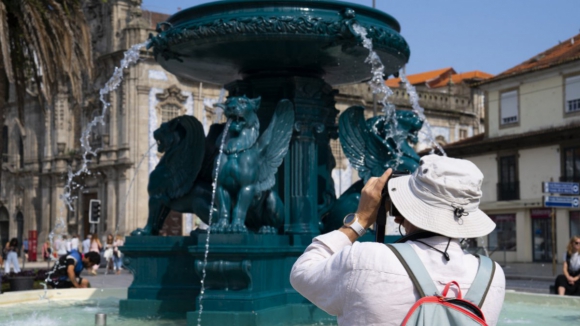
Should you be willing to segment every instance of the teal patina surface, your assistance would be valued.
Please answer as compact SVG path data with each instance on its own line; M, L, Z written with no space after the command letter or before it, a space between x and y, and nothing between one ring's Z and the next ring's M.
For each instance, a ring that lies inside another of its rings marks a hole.
M207 136L202 136L199 122L190 117L180 117L157 130L155 136L165 154L149 180L150 212L147 225L128 238L124 247L125 263L136 276L126 299L120 303L120 313L126 316L187 318L190 325L197 325L198 310L203 304L202 325L293 325L325 322L332 318L314 307L290 287L289 275L292 265L323 227L325 232L338 228L345 214L356 209L363 182L357 183L337 200L331 175L335 164L329 141L340 137L343 146L356 148L344 151L364 180L397 163L400 168L413 170L419 159L406 142L414 142L421 124L414 114L397 112L397 135L391 139L385 135L390 128L383 116L366 121L360 108L352 108L343 113L338 126L334 85L368 81L372 76L370 67L365 61L368 54L353 26L357 24L364 27L385 67L385 78L398 72L409 59L409 47L399 33L401 27L393 17L368 7L340 1L315 0L231 0L214 2L180 11L158 26L157 35L149 36L155 59L168 71L182 78L224 85L230 95L223 107L230 124L227 130L220 124L212 125ZM180 212L192 212L207 222L212 215L203 297L199 302L208 234L197 231L186 237L157 237L164 220L170 209ZM215 208L210 212L213 176L221 137L227 137L217 177ZM370 234L358 240L373 241Z

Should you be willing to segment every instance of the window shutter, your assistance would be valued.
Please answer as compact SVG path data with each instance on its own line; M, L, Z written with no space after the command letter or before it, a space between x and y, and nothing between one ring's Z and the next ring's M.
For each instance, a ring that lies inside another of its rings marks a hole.
M580 76L573 76L575 77L566 78L565 83L565 112L573 112L580 111Z
M501 113L501 119L500 124L506 124L515 123L519 121L518 112L518 90L506 92L501 94L501 101L500 105Z

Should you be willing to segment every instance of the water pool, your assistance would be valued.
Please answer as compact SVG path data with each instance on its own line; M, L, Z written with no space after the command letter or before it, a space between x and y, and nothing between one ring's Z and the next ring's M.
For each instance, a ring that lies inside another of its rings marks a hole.
M94 294L81 300L73 300L69 298L46 300L36 300L15 304L0 304L0 313L3 317L0 324L10 326L27 326L31 325L54 326L59 325L78 326L94 325L95 313L107 313L107 325L122 326L169 326L186 325L186 320L169 320L145 318L141 319L125 318L119 316L119 297L108 297L106 292L99 295ZM558 324L573 325L580 325L580 298L559 297L552 295L544 295L510 292L506 293L506 300L504 304L498 325L554 325Z

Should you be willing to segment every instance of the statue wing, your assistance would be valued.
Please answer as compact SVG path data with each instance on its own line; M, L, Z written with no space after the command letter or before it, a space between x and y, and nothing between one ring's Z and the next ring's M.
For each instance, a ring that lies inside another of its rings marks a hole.
M258 190L261 191L269 189L275 184L275 175L279 166L281 165L289 147L289 142L291 138L294 122L294 115L293 104L288 100L285 99L280 101L269 125L257 142L258 149L260 154Z
M354 106L349 108L339 116L339 137L344 152L352 166L358 171L360 177L366 182L371 176L381 176L385 169L385 164L389 159L389 150L386 145L374 137L368 129L364 115L364 108L360 106Z

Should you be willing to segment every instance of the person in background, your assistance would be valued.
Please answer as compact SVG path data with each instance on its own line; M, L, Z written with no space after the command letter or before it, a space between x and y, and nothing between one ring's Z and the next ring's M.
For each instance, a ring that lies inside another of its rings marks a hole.
M23 241L23 245L24 257L26 259L28 259L29 246L29 242L27 238L26 237Z
M86 237L86 238L82 243L82 253L85 254L89 252L90 248L91 239L92 235L89 233Z
M575 236L570 239L568 244L566 253L564 255L563 274L557 276L555 283L558 295L580 295L580 236Z
M69 237L65 235L63 237L65 244L65 248L67 253L72 251L71 240L67 238Z
M106 238L105 245L105 250L103 255L106 261L106 267L108 271L112 271L113 269L113 261L114 243L114 239L112 234L108 234Z
M5 275L10 273L10 264L12 264L14 272L15 273L20 273L20 268L19 266L17 253L18 247L18 242L17 238L13 238L8 242L6 244L4 250L6 253L6 259L4 262Z
M50 241L47 239L43 245L43 257L45 261L49 261L51 258L52 249L50 245Z
M119 251L119 247L123 246L124 242L121 235L117 235L113 245L113 256L114 268L117 275L121 274L122 260L122 254L120 250Z
M102 248L102 245L96 232L92 236L89 248L89 252L96 252L99 256L100 257L100 252ZM99 264L95 264L89 272L93 275L97 275L97 271L99 267Z
M62 235L64 236L59 236L55 242L55 248L57 252L58 257L60 257L67 254L68 250L67 249L67 242L66 235Z
M79 251L79 239L77 234L74 234L72 237L71 242L70 240L71 246L71 250L75 250Z
M100 255L94 252L90 252L85 255L80 254L77 250L73 250L66 255L61 257L51 270L47 274L47 279L46 283L53 288L87 288L91 286L88 280L80 278L80 274L84 268L90 269L96 265L98 266L100 262Z

